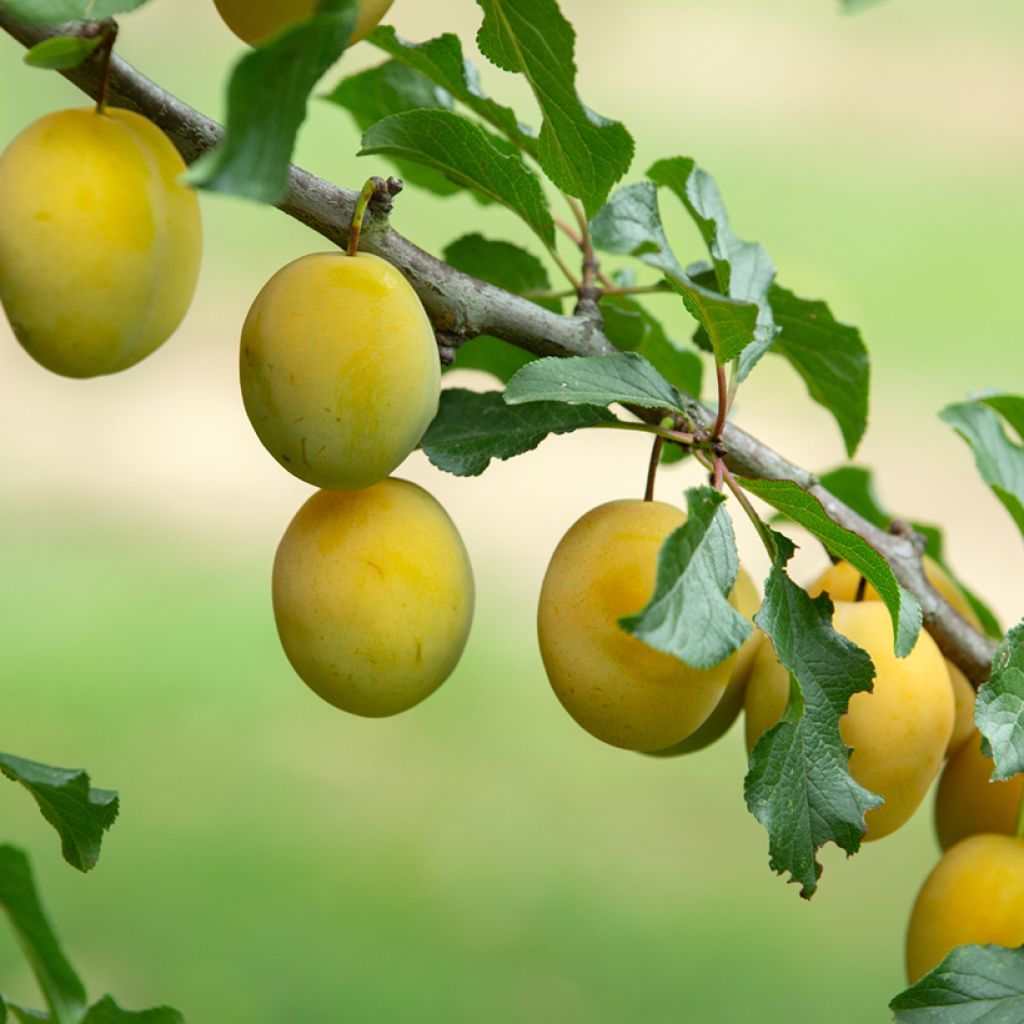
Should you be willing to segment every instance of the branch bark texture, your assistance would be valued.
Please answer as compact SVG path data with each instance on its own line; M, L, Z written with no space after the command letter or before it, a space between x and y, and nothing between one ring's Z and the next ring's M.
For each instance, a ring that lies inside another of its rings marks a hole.
M558 315L520 297L453 269L369 214L364 227L361 248L387 259L404 273L418 293L439 334L448 346L482 334L492 335L540 356L596 356L617 351L602 331L599 318ZM734 474L758 478L791 480L814 495L836 522L864 538L886 559L899 581L921 603L925 626L943 651L977 686L988 677L996 644L973 629L925 579L919 550L910 536L887 533L868 522L818 484L814 477L730 422L722 433L726 464ZM137 111L162 128L189 164L216 145L224 132L220 125L159 87L124 60L113 57L109 82L109 104ZM293 166L287 191L278 208L344 249L358 193L332 184ZM0 28L29 48L61 30L20 23L0 9ZM100 62L94 59L61 74L95 100L100 88ZM697 429L713 430L715 414L693 399L687 408Z

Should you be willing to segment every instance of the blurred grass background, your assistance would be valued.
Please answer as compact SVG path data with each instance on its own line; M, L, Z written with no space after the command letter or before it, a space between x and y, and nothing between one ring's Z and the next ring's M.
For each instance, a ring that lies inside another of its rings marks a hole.
M237 332L249 300L275 268L321 242L277 213L221 197L204 197L206 264L196 307L174 341L127 376L88 382L61 381L35 367L0 325L0 748L56 764L88 766L97 785L120 788L124 808L95 873L83 879L60 862L55 838L23 793L0 786L2 837L30 848L47 904L92 993L110 990L131 1006L169 1001L194 1021L515 1022L821 1021L861 1024L885 1019L884 1002L902 987L902 929L917 886L937 856L926 808L901 832L850 860L826 850L823 887L810 905L767 869L766 837L742 806L743 751L738 731L701 755L661 762L600 746L571 723L549 693L535 648L533 606L546 559L561 533L591 505L641 491L647 444L636 438L562 438L473 482L442 477L415 454L402 473L429 486L459 523L475 560L480 598L475 634L456 676L424 705L392 721L353 720L320 703L292 676L273 634L267 580L276 539L308 490L276 468L246 425L235 381ZM1009 620L1019 617L1019 538L975 476L968 452L933 413L974 388L1022 388L1016 243L1024 226L1023 8L1009 0L989 0L984 15L951 1L894 0L850 19L827 0L641 0L629 6L561 0L577 28L581 92L597 111L624 120L639 140L634 177L660 155L691 154L716 175L740 235L765 242L786 284L862 327L874 357L874 417L861 457L878 468L886 500L900 512L945 523L953 561ZM218 115L224 69L239 49L204 0L165 0L124 19L120 52L182 98ZM821 469L841 460L838 433L788 370L769 358L741 394L737 420L805 465ZM399 201L395 225L435 252L467 229L528 242L502 211L408 193ZM52 108L84 103L59 77L21 67L19 47L0 37L0 141ZM382 167L354 157L358 141L345 114L317 102L300 144L300 162L350 187ZM391 19L409 39L454 29L470 40L480 18L473 0L397 1ZM38 1005L32 982L7 932L0 932L0 992ZM486 88L531 110L519 83L485 67ZM659 495L673 501L695 477L685 468L662 474ZM700 255L692 231L674 219L682 258ZM351 71L378 61L377 52L363 46L345 58ZM764 569L751 536L738 524L745 560Z

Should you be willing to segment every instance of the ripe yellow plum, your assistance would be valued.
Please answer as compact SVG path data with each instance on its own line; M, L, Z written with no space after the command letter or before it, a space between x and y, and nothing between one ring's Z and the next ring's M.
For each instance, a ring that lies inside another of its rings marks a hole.
M597 738L617 747L646 752L663 751L691 735L708 717L722 698L736 655L707 670L694 669L673 656L659 652L623 631L618 619L641 611L654 593L658 553L665 538L685 521L684 512L668 504L624 499L602 505L587 513L571 527L556 549L543 582L538 611L538 632L543 663L555 694L576 722Z
M725 691L711 714L695 732L682 742L666 750L653 752L655 756L672 756L698 751L710 745L726 733L734 723L743 707L746 686L759 646L764 639L764 634L755 626L751 634L738 651ZM760 607L761 599L756 587L745 570L741 566L729 601L747 620L752 620Z
M981 834L965 839L949 849L926 880L914 904L908 928L906 948L907 975L911 985L938 965L953 948L960 945L991 944L1014 948L1024 943L1024 840L1012 836Z
M971 737L947 763L940 778L935 801L935 820L936 832L942 849L947 850L968 836L983 833L1014 834L1020 802L1024 794L1024 775L1017 775L1006 781L992 782L993 761L982 753L980 735L974 730Z
M849 765L850 775L863 786L884 798L885 804L866 813L867 840L876 840L890 834L909 819L938 773L954 724L954 701L941 654L932 639L923 631L909 657L900 659L893 654L893 634L890 616L881 602L836 602L833 623L835 630L868 652L876 671L872 692L855 693L839 723L842 740L852 749ZM783 716L789 693L789 673L778 663L772 645L766 641L759 649L748 682L745 705L748 749Z
M946 663L954 693L956 711L954 727L946 757L952 757L969 738L973 730L975 691L960 669L947 659ZM848 562L839 562L829 568L807 590L813 596L826 591L834 601L854 601L861 581L861 574ZM978 630L982 630L981 622L955 582L943 568L932 557L924 556L922 562L925 575L929 582L954 608L963 618ZM862 600L879 601L880 597L872 585L866 584Z
M342 710L368 717L386 717L410 708L434 692L456 667L469 634L474 602L474 586L470 562L459 533L441 505L424 489L400 479L388 479L365 490L345 493L318 491L304 504L290 524L278 548L273 570L273 605L279 635L287 657L300 677L322 698Z
M287 26L313 14L317 5L315 0L215 0L216 7L227 26L242 40L253 45L260 43ZM364 38L375 28L392 4L394 0L361 0L354 31L350 40L350 45Z
M202 245L199 207L194 191L178 183L186 165L165 135L147 119L131 111L109 108L102 114L91 108L59 111L39 119L17 136L0 157L0 299L18 341L37 362L55 373L78 379L113 373L134 365L158 348L176 330L190 306L198 276Z
M417 445L437 410L440 391L440 364L434 332L417 295L402 274L388 262L369 254L320 253L300 258L276 273L257 296L243 327L240 362L242 394L247 414L264 447L291 473L316 486L332 490L359 490L385 479Z

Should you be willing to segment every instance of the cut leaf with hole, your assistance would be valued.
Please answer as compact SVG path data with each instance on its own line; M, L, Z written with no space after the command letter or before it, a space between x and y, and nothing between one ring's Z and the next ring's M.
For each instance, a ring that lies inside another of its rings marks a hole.
M705 486L687 491L688 520L666 539L659 552L655 591L646 607L636 614L619 620L623 629L649 646L676 657L694 668L707 669L722 662L739 648L751 633L751 623L729 604L728 598L737 577L739 565L732 525L721 493Z
M996 781L1008 779L1024 770L1024 622L1011 629L995 654L990 678L978 691L975 708L975 723L989 745L996 766L991 779Z
M628 171L634 152L633 139L622 124L602 118L584 105L576 91L575 31L561 13L555 0L477 0L485 15L477 39L481 52L493 63L507 72L522 74L530 86L543 115L536 154L545 173L559 189L581 200L589 217L603 205L611 189Z
M60 837L64 859L74 867L84 872L90 870L98 861L103 834L113 825L118 813L118 797L117 792L92 788L88 774L81 770L57 768L0 752L0 773L23 786L32 795L45 819L54 827Z
M287 188L292 153L314 87L346 49L358 12L358 0L320 0L317 13L276 33L271 39L247 52L233 68L228 86L226 131L221 142L192 165L186 180L208 190L229 193L272 205L281 201Z
M475 476L483 472L493 459L504 460L534 449L550 434L563 434L587 427L616 422L615 416L603 407L541 402L519 407L506 404L500 391L476 392L454 388L442 391L438 413L421 441L421 446L433 465L456 476Z
M536 360L528 364L510 380L505 393L505 402L514 405L544 401L605 406L618 403L656 409L661 408L685 414L683 398L646 359L634 353L620 353L606 356L568 358L550 357Z
M921 609L916 599L899 584L885 559L866 540L832 520L819 500L791 480L744 479L738 481L743 488L765 501L816 536L831 554L852 564L874 587L886 605L893 622L896 655L906 657L914 647L922 624Z
M549 248L554 244L554 223L538 178L517 155L502 152L477 124L453 112L444 110L414 110L387 117L370 128L363 137L360 155L379 153L408 160L432 168L460 186L474 190L491 200L502 204L522 218Z
M808 899L816 890L822 869L816 858L817 850L831 841L850 854L857 852L866 830L865 813L883 802L857 783L849 773L849 752L840 735L839 722L854 695L871 689L875 670L867 653L832 629L832 603L826 594L813 599L788 577L786 567L795 549L789 538L773 532L776 553L765 587L764 602L754 621L766 633L782 666L790 673L790 696L782 720L762 735L752 751L745 786L745 799L752 814L768 830L770 865L777 873L787 872L801 887L801 896Z

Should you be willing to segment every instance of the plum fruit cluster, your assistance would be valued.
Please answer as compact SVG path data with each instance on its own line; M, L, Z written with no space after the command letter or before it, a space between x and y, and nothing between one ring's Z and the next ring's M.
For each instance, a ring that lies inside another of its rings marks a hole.
M357 249L358 225L353 225L352 251L309 254L280 269L258 293L241 330L239 373L244 409L260 442L281 467L316 490L296 513L280 542L273 565L271 602L282 647L297 675L323 700L354 715L375 718L401 713L427 698L452 674L465 648L474 614L474 578L466 546L447 512L425 489L392 475L419 445L439 406L441 369L434 329L416 292L397 267ZM202 233L197 195L181 181L186 166L168 138L146 117L101 105L52 113L29 125L0 156L0 301L19 343L41 366L66 377L87 378L123 371L148 356L175 332L191 304L199 273ZM895 658L892 619L875 591L850 564L830 566L807 590L832 598L834 630L867 652L876 670L872 690L854 694L839 724L853 778L884 801L866 813L866 841L887 837L907 822L938 778L934 824L943 855L916 898L907 934L906 971L914 983L958 944L1024 944L1024 839L1018 837L1024 777L992 783L993 764L974 725L975 689L923 631L907 658ZM615 747L665 758L697 752L725 735L744 710L748 750L781 720L792 683L768 639L756 626L740 649L714 666L698 669L641 641L622 628L622 620L643 610L655 589L660 549L687 518L678 507L650 500L618 500L593 508L572 525L553 553L542 585L537 620L539 647L549 683L563 708L587 733ZM246 43L256 45L316 11L316 0L214 0L226 25ZM923 568L930 583L974 627L982 626L965 596L941 566L926 557ZM741 566L728 601L751 623L761 603L756 586ZM352 42L372 32L393 0L361 0Z
M390 475L418 445L439 404L441 367L434 331L418 297L404 276L388 262L369 254L319 253L298 259L275 274L257 296L243 325L240 356L241 387L246 411L259 440L285 470L320 489L297 513L280 543L273 571L273 607L283 648L296 672L316 694L340 709L368 717L384 717L406 710L427 697L451 674L467 641L474 603L473 575L460 534L442 507L425 490Z

